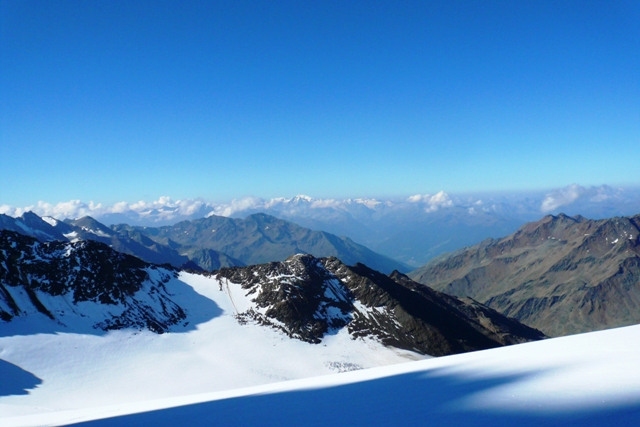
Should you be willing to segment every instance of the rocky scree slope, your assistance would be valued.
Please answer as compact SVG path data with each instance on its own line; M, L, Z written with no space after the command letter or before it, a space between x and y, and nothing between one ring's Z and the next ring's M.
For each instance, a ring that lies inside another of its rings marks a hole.
M589 220L579 216L571 217L561 214L557 216L546 216L539 221L527 224L511 235L501 239L488 239L476 245L436 259L410 274L413 279L421 283L452 295L471 297L504 314L515 318L552 336L566 335L640 323L640 215L599 220Z
M101 331L125 328L147 329L160 333L185 320L187 316L183 309L173 302L164 284L175 276L176 271L152 265L132 256L117 252L106 245L95 241L65 242L60 241L40 242L34 238L6 230L0 230L0 324L28 316L43 315L62 327L70 326L75 329Z
M396 272L388 276L360 264L349 267L335 257L317 259L310 255L296 255L284 261L251 266L224 268L212 274L223 288L231 283L239 284L251 301L248 307L238 310L238 319L242 322L254 322L279 329L291 337L318 344L326 334L332 334L345 327L353 337L372 337L386 345L436 356L490 348L544 338L542 333L470 300L464 301L427 288Z

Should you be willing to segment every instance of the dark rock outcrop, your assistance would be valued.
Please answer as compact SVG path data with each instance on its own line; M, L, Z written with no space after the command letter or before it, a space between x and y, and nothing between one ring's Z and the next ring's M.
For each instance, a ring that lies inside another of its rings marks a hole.
M489 348L544 338L543 334L504 316L474 301L464 301L424 287L398 272L393 272L389 277L362 264L347 266L335 257L317 259L310 255L296 255L284 261L246 267L224 268L214 274L222 283L229 282L241 284L256 306L238 315L241 321L253 321L280 329L292 337L315 343L321 342L322 337L345 327L353 337L372 337L387 345L437 356Z

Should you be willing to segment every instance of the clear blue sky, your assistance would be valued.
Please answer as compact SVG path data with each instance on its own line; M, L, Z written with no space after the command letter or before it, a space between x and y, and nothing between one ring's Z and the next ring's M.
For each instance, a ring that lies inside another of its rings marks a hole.
M302 193L317 197L395 196L439 191L460 192L550 188L578 182L583 185L640 184L640 1L249 1L54 1L0 0L0 204L19 205L80 199L106 203L154 199L164 194L176 198L203 197L217 202L245 195L272 197Z

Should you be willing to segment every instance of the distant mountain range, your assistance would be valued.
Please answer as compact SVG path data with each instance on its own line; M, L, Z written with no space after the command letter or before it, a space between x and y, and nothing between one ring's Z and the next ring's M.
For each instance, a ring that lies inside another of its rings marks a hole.
M202 219L181 222L174 225L155 228L147 227L116 226L112 228L120 234L139 233L160 244L175 248L182 254L188 255L197 264L202 258L202 249L214 249L242 262L245 266L272 261L281 261L294 254L305 253L320 257L335 256L347 264L364 263L381 272L388 273L394 270L409 271L409 267L401 263L376 253L346 237L341 237L322 231L316 231L264 214L253 214L244 219L222 217L213 215Z
M601 218L634 214L640 211L640 189L623 189L604 186L586 188L578 185L571 186L546 192L525 192L510 194L452 195L442 192L434 194L416 195L403 199L386 200L370 199L316 199L304 196L266 200L251 198L242 199L226 205L212 207L215 214L241 218L254 213L263 212L315 230L322 230L342 236L347 236L379 253L415 267L419 267L440 254L450 252L488 238L496 238L512 233L525 223L537 220L544 213L557 213L562 209L594 218Z
M256 212L264 212L314 230L322 230L339 235L347 236L375 251L414 267L418 267L439 254L457 249L487 237L505 235L526 222L504 211L504 206L484 206L469 204L454 205L448 196L443 193L423 200L397 202L393 203L359 199L328 202L301 196L257 206L255 208L235 211L231 216L239 217ZM431 201L434 197L438 201Z
M245 197L225 203L209 203L201 199L187 199L174 201L165 196L153 202L121 203L110 206L92 203L87 204L76 200L56 205L46 203L24 208L15 208L0 204L0 211L16 217L30 210L42 216L52 216L59 219L91 216L104 224L124 224L154 227L173 225L180 221L193 221L212 215L243 219L257 213L264 213L316 231L323 231L340 236L346 236L378 253L416 268L424 264L434 257L478 242L488 237L496 238L510 234L525 223L539 219L543 214L578 214L595 219L633 215L640 211L640 188L616 188L605 185L589 187L573 184L566 187L542 191L506 193L450 194L441 191L434 194L416 194L409 197L386 199L361 198L339 199L318 199L302 195L286 198L263 199L255 197Z
M438 258L409 274L416 281L452 295L472 298L508 316L513 317L552 336L558 336L640 323L640 215L599 220L589 220L579 216L571 217L561 214L556 216L549 215L538 221L524 225L517 232L500 239L488 239L478 244Z
M61 221L48 217L41 218L32 212L28 212L17 218L0 214L0 229L10 230L35 237L42 241L62 240L67 241L92 240L107 244L118 251L136 256L145 261L158 264L168 263L175 267L215 270L225 266L237 266L283 260L296 253L307 253L317 256L335 256L350 264L362 262L379 271L388 273L394 270L410 271L408 266L376 253L346 238L319 231L314 231L265 214L255 214L243 219L214 216L157 228L149 227L134 227L123 224L108 227L90 217Z

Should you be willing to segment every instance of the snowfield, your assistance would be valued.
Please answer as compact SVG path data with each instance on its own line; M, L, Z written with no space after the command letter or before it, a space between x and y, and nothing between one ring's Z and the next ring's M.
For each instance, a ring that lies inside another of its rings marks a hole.
M57 333L22 335L13 332L0 337L0 424L5 427L79 424L97 427L128 426L348 425L555 426L640 426L640 325L452 356L402 363L419 357L412 353L389 349L371 341L353 341L342 331L325 338L319 346L289 339L275 330L252 324L239 325L233 316L234 306L245 307L248 303L242 290L200 276L183 274L177 279L214 301L220 310L216 316L197 325L197 329L160 335L146 332L118 331L102 334ZM190 306L176 295L177 304ZM356 368L372 368L337 374Z
M0 323L0 377L5 384L0 389L0 417L4 417L110 405L233 389L423 359L423 355L403 350L388 348L373 340L352 340L345 329L326 336L320 344L309 344L289 337L275 329L250 323L240 324L233 315L255 305L239 285L181 272L179 277L168 282L165 286L173 301L187 310L191 324L172 327L170 333L158 334L147 331L124 330L106 332L88 329L86 316L103 321L104 313L98 311L96 303L86 302L87 309L70 311L62 319L70 327L64 327L33 309L28 316L15 318L11 323ZM160 273L149 271L151 275Z

